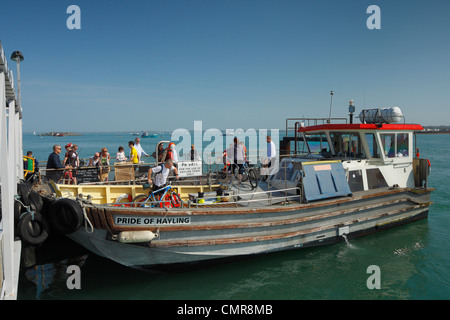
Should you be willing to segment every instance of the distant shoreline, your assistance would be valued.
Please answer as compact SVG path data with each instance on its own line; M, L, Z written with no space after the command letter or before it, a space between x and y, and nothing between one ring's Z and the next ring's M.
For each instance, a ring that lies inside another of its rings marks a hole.
M53 136L57 137L72 136L81 136L81 134L72 132L46 132L48 133L36 134L38 136Z
M419 134L450 134L450 132L419 132L421 131L417 132Z

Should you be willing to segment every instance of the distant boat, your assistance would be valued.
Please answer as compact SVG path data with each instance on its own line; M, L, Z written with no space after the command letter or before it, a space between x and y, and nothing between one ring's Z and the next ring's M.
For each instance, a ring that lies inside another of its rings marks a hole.
M143 134L142 132L141 138L155 138L159 136L156 134L149 134L148 132L144 132Z

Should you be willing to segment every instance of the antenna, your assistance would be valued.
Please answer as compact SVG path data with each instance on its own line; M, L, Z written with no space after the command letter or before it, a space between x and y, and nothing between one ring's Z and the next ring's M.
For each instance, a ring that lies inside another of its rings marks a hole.
M333 101L333 96L334 92L332 91L330 91L331 98L330 107L330 111L329 116L328 123L331 123L332 105Z
M366 107L365 103L366 93L366 88L364 85L364 109Z

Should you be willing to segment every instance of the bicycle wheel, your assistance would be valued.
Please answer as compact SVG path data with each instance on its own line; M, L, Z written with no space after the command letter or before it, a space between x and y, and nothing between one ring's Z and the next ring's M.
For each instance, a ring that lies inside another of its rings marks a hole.
M222 170L219 174L221 178L222 179L226 179L227 173L227 171Z
M182 205L182 201L179 195L180 194L178 194L174 192L174 193L171 194L171 198L172 206L175 207L181 207Z
M148 196L144 194L141 194L132 199L133 204L130 206L135 207L141 207L143 206L143 202L147 199Z
M241 181L243 182L247 181L248 177L247 168L243 168L242 171ZM239 168L237 165L234 170L234 175L236 180L239 181Z
M254 170L253 169L249 169L248 172L248 177L250 184L252 188L256 188L258 184L258 182L256 174Z

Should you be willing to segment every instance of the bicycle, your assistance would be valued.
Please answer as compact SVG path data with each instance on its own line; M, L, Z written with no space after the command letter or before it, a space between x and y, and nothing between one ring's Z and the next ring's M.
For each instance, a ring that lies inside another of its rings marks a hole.
M132 199L132 207L136 207L169 208L177 208L183 206L183 202L181 198L174 188L170 185L166 186L153 192L149 193L149 195L141 194ZM150 188L150 184L144 184L144 190Z
M255 169L252 167L246 162L244 162L242 168L241 177L241 181L244 182L248 180L252 188L253 189L257 187L258 183L258 181ZM234 170L234 174L235 178L239 181L239 167L235 166Z

